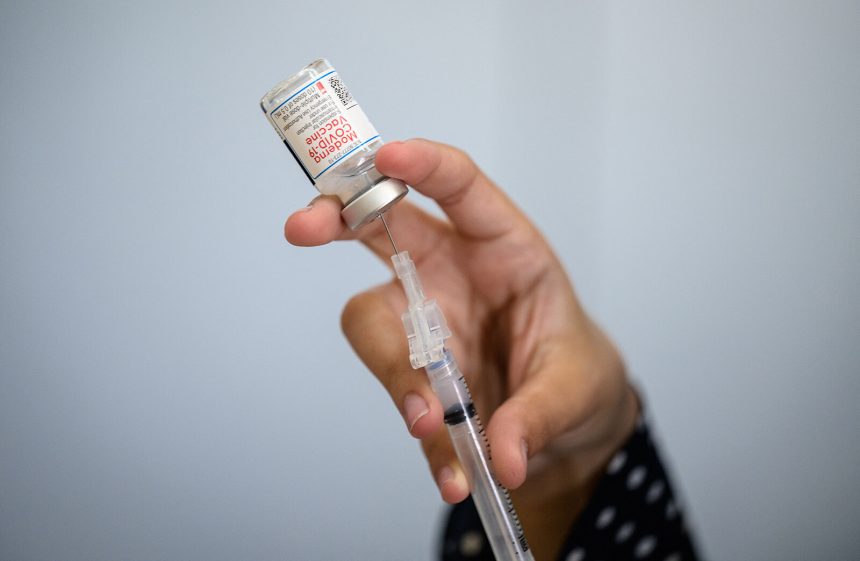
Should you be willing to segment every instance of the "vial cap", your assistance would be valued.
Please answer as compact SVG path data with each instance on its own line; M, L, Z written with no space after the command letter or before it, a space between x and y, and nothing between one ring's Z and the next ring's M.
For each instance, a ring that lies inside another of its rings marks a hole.
M386 178L357 196L344 207L341 213L345 222L350 229L354 230L371 221L387 210L408 192L406 185L401 181L393 178Z

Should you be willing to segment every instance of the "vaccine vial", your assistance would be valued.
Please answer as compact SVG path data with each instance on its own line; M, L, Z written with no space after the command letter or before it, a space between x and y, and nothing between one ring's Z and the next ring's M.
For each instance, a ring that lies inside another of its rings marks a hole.
M321 194L337 196L343 204L342 216L349 228L354 230L378 217L404 196L409 191L402 181L384 176L375 168L375 156L383 141L336 71L326 59L317 59L294 75L276 84L260 101L261 108L310 181Z

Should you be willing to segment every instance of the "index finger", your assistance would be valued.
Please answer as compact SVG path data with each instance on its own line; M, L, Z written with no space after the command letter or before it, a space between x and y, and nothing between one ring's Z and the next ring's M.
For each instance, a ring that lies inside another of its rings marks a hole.
M385 175L402 180L420 192L434 199L448 216L457 230L467 236L479 239L495 238L507 233L528 220L515 205L475 164L468 155L454 147L421 139L414 139L403 142L391 142L381 148L376 157L376 167Z

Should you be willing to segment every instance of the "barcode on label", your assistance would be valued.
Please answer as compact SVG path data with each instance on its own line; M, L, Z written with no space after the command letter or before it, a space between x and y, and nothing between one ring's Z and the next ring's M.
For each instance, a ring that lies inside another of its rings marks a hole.
M342 83L336 74L328 79L329 84L345 107L351 103L353 99L347 87Z

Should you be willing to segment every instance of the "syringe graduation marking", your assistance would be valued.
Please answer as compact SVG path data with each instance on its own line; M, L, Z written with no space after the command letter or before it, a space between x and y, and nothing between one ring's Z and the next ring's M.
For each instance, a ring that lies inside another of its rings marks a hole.
M500 491L508 508L509 513L515 526L516 540L524 552L529 550L529 546L524 534L521 522L514 506L508 489L500 482L496 478L495 483ZM487 455L487 460L492 463L492 454L488 439L480 417L476 411L474 419L479 429L479 434L484 444L484 449ZM465 376L460 376L463 382L470 399L471 395L470 390L465 381Z
M454 426L471 418L478 428L478 433L484 445L487 461L492 463L492 454L483 424L471 399L471 393L463 375L459 379L463 384L470 399L466 406L468 417L458 404L445 411L444 422L450 426ZM508 489L496 479L494 482L502 497L515 527L515 538L524 552L529 550L529 546L524 534L521 522L514 506Z

